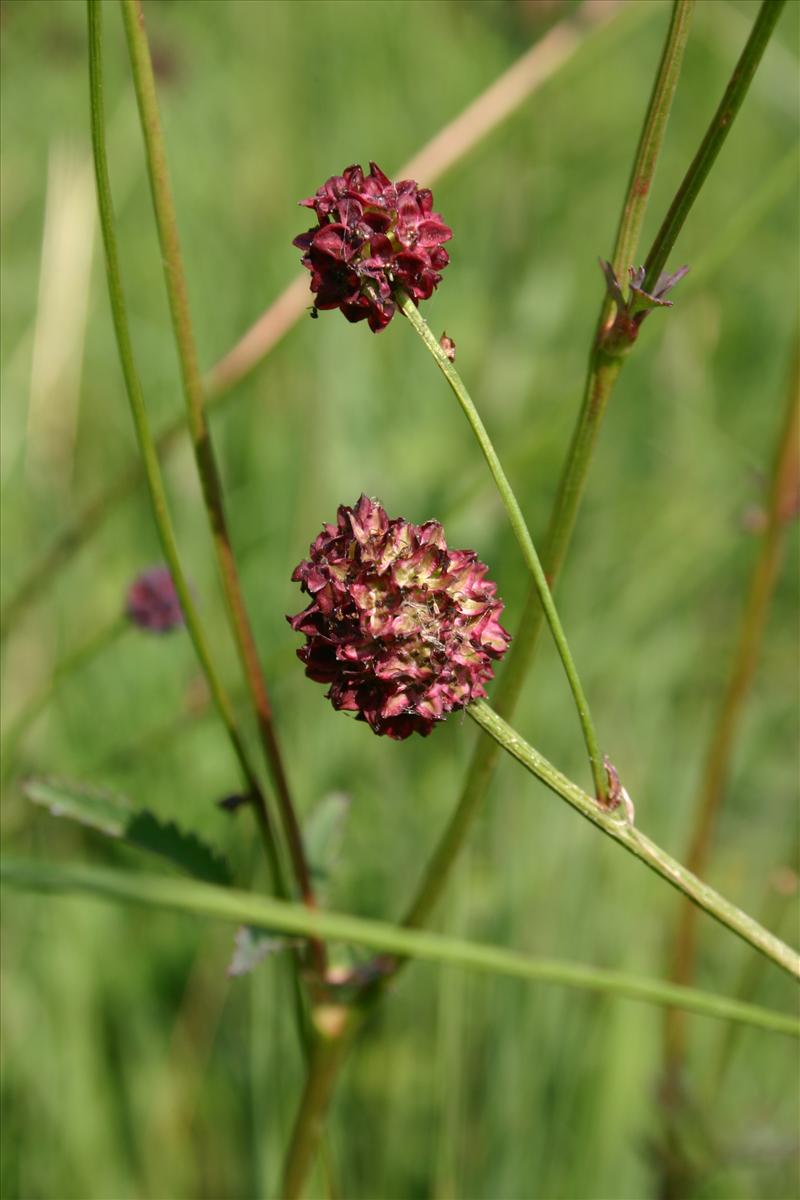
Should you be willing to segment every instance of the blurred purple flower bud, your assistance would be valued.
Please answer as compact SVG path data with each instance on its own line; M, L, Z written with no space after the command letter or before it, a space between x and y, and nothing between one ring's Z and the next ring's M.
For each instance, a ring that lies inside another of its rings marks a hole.
M299 203L314 210L319 223L292 241L303 253L302 264L311 272L311 290L315 297L314 311L339 308L350 322L366 320L374 333L387 326L396 309L392 290L399 285L417 302L429 298L441 279L441 272L450 260L442 244L452 237L452 231L432 209L433 197L429 189L420 189L413 180L393 182L372 162L367 176L358 164L346 168L343 175L330 177L313 196Z
M354 507L340 506L335 524L326 524L310 549L310 557L299 564L292 577L312 599L306 610L286 619L307 641L298 653L310 678L330 686L327 695L335 709L353 712L376 732L401 741L415 732L428 736L437 720L485 695L485 685L493 676L493 661L503 656L511 638L498 622L504 606L496 596L496 586L485 578L487 569L470 550L448 550L441 524L432 520L418 526L399 518L389 519L380 503L363 495Z
M139 574L129 587L126 602L126 613L133 624L145 631L161 634L168 632L184 624L184 616L169 569L163 566L156 566L148 569Z

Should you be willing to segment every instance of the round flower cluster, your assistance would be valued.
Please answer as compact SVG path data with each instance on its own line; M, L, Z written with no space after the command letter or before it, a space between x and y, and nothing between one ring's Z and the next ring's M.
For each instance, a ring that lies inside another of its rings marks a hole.
M184 624L184 617L170 572L165 566L158 566L143 571L131 584L128 590L126 602L126 613L131 622L144 631L157 633L166 633Z
M374 333L386 327L396 310L392 289L402 287L416 303L429 298L442 277L440 273L450 260L443 243L452 237L452 231L432 209L433 195L410 179L394 183L372 162L367 176L358 164L346 168L343 175L330 177L315 194L299 203L314 210L319 224L294 239L293 244L303 251L302 263L311 273L311 290L315 295L314 311L339 308L350 322L366 320Z
M493 675L493 661L503 656L511 638L498 622L504 606L496 596L496 585L485 578L487 569L470 550L448 550L441 524L432 520L418 526L399 518L389 519L379 502L362 495L354 507L340 506L335 524L327 524L310 548L310 557L299 564L292 577L312 599L309 606L287 620L307 641L298 651L309 678L329 685L328 697L335 709L353 712L377 733L401 740L416 732L428 736L436 721L486 695L484 685Z

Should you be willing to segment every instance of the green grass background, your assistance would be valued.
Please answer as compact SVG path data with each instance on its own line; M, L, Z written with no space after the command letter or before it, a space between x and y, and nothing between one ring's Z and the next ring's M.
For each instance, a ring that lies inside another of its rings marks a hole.
M738 122L676 248L675 264L693 264L672 311L650 317L609 409L559 597L561 614L605 743L636 802L638 824L678 856L684 852L698 775L757 544L742 519L760 501L787 393L798 310L796 168L785 168L797 136L797 3L790 3ZM409 328L398 319L380 337L329 314L299 323L212 421L244 583L294 788L304 815L333 790L352 798L341 851L324 889L331 907L382 918L399 917L458 792L477 732L457 715L428 739L394 744L334 712L302 671L285 615L303 604L289 575L323 522L365 490L411 520L442 519L451 544L473 547L490 564L514 630L527 584L514 541L461 413ZM10 1200L217 1200L272 1195L301 1077L278 960L246 979L227 981L231 930L84 901L3 896L2 1195ZM373 158L391 172L571 7L501 0L151 2L146 5L202 365L213 364L298 271L291 237L308 224L295 202L348 163ZM408 971L355 1049L330 1122L342 1196L392 1200L636 1199L658 1195L660 1013L643 1006L423 965ZM453 228L452 262L425 315L457 340L459 367L497 444L535 536L543 532L578 404L602 284L596 258L608 254L670 7L659 0L629 0L617 20L435 186L436 207ZM89 162L85 14L78 0L5 0L2 5L3 473L3 594L6 598L70 512L118 476L135 454L97 246L94 253L75 448L68 474L31 469L27 449L33 332L36 319L49 154L66 147ZM195 712L199 676L185 634L161 640L129 634L64 683L23 744L1 805L5 848L19 854L139 864L140 860L24 805L18 779L31 771L66 774L117 789L215 840L260 887L259 849L246 813L232 821L214 803L238 784L234 762L214 716ZM511 763L503 764L437 920L440 928L526 950L646 973L662 974L677 897ZM793 531L732 770L709 880L746 909L763 911L775 868L796 865L797 533ZM786 1200L797 1195L798 1055L783 1039L743 1031L722 1088L703 1101L685 1133L702 1166L692 1196ZM37 691L57 660L117 615L131 574L160 557L144 490L123 505L27 615L7 645L3 677L4 723ZM119 13L108 3L105 26L112 165L129 314L146 398L156 424L181 411L178 380ZM700 0L646 225L648 243L714 108L757 5ZM240 687L190 454L182 446L165 471L182 549L230 687ZM546 638L514 723L563 770L587 780L579 731L557 658ZM752 952L702 918L698 984L731 992ZM724 1027L691 1017L691 1085L703 1087ZM768 967L751 998L788 1009L796 1001L790 984ZM785 914L779 932L796 938L797 916Z

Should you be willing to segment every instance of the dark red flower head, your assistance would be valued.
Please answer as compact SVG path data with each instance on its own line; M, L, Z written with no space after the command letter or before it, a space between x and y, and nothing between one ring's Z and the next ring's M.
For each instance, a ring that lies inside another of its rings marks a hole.
M128 590L126 602L126 612L129 619L140 629L156 633L166 633L183 624L184 617L170 572L165 566L157 566L144 571L133 581Z
M493 675L493 661L502 657L511 639L498 621L503 609L494 584L485 579L487 569L470 550L448 550L441 524L432 520L418 526L399 518L389 519L379 502L362 495L354 507L340 506L335 524L327 524L291 577L311 596L311 603L299 614L287 618L294 630L305 635L307 643L297 651L310 678L329 685L328 697L336 709L353 712L376 732L400 740L415 732L429 735L436 721L486 695L484 685Z
M319 223L292 242L303 251L302 263L311 273L311 290L315 295L315 309L340 309L350 322L366 319L374 333L384 328L395 314L394 287L401 286L416 302L430 297L450 259L442 243L452 238L452 231L432 209L433 197L429 189L419 189L413 180L393 182L372 162L367 176L359 165L348 166L342 176L333 176L312 196L299 203L314 210Z

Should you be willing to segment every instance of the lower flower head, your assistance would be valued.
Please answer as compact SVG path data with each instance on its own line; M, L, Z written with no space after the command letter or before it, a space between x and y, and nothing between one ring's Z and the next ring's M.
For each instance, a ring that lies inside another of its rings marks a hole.
M450 712L486 695L485 685L493 676L493 662L503 656L511 639L498 621L504 607L474 551L448 549L441 524L432 520L418 526L399 518L389 519L380 503L363 495L354 507L340 506L335 524L326 524L310 549L310 557L299 564L292 577L312 599L307 608L286 620L307 639L298 652L310 678L330 686L327 695L335 709L353 712L376 732L401 740L416 732L425 735Z
M128 590L126 601L126 613L131 622L142 630L157 633L166 633L184 624L184 616L170 572L166 567L158 566L143 571L131 584Z
M318 223L292 242L303 251L302 264L311 272L311 290L315 295L315 309L340 309L350 322L366 320L374 333L386 327L396 310L392 289L402 287L416 302L429 298L441 279L441 272L450 260L443 243L452 237L452 231L432 209L433 195L410 179L394 183L372 162L367 176L358 164L346 168L343 175L330 177L313 196L299 203L314 209Z

